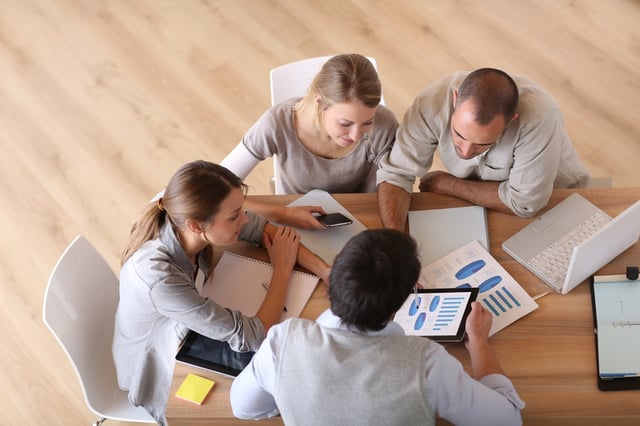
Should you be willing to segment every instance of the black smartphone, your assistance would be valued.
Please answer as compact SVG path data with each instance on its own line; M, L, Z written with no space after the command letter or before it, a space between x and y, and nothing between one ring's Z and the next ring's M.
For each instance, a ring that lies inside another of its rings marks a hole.
M327 227L334 227L346 225L353 223L351 219L340 213L332 213L324 215L316 216L316 219L322 224Z

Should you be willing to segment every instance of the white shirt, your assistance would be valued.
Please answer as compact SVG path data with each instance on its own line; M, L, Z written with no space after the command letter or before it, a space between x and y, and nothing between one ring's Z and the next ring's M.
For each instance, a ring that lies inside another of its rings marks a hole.
M431 409L441 417L460 425L480 425L485 421L489 424L496 424L493 419L498 418L504 420L504 424L521 424L520 411L524 406L510 380L502 374L490 374L477 381L471 378L463 369L459 361L445 351L441 345L433 343L427 351L425 359L429 371L437 369L437 374L430 374L424 393ZM276 416L279 412L274 397L276 380L275 367L279 357L279 349L282 345L286 328L279 324L270 329L266 339L256 353L252 361L233 382L230 395L234 416L245 419L258 419ZM316 321L322 327L348 330L337 316L327 309ZM385 328L377 332L367 332L366 335L374 335L393 336L404 335L402 328L394 322L389 322ZM463 397L470 396L469 387L474 387L473 399Z

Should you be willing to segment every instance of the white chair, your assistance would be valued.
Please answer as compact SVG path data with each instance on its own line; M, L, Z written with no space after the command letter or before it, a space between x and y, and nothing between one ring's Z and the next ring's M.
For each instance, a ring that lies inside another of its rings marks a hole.
M274 105L290 98L303 96L306 92L311 83L325 62L333 56L322 56L309 58L289 63L273 68L270 72L271 103ZM369 57L368 58L377 71L377 64L375 58ZM381 104L384 105L384 100L381 95Z
M59 259L50 276L45 293L43 307L43 320L68 357L74 369L81 386L86 404L90 410L100 417L94 425L100 425L107 419L130 422L155 423L149 414L141 407L135 407L129 402L127 393L118 387L115 368L111 350L114 327L115 313L119 298L118 279L107 263L96 249L83 236L78 236L67 248Z
M270 72L270 78L271 100L272 106L285 100L290 98L304 96L311 83L326 61L333 56L322 56L309 58L282 65L272 69ZM276 155L273 156L274 172L274 176L272 179L272 192L277 195L283 194L277 184L279 180L279 170ZM377 70L377 64L374 58L368 57L376 70ZM381 104L384 105L384 99L381 94Z

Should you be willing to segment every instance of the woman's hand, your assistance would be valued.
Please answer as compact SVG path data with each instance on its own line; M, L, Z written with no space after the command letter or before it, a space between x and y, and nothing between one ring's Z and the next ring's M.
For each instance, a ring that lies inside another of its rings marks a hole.
M288 227L277 227L272 237L267 231L263 232L263 242L268 251L271 262L273 268L273 272L266 296L256 315L262 322L266 330L279 321L281 317L286 297L288 283L297 259L300 238L294 230Z
M291 228L282 226L276 229L273 239L267 232L263 232L263 239L269 255L271 263L275 271L291 272L296 262L300 240L300 236Z
M282 214L282 218L281 223L298 228L307 229L325 229L325 226L320 223L316 218L314 214L326 214L325 210L320 206L293 206L291 207L284 207Z

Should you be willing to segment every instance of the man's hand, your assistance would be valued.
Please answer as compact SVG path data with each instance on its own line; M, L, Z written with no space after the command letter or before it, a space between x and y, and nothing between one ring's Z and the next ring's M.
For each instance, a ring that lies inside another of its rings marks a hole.
M446 193L451 192L451 186L456 178L448 173L443 171L433 171L424 175L420 180L419 188L421 192L425 192Z

